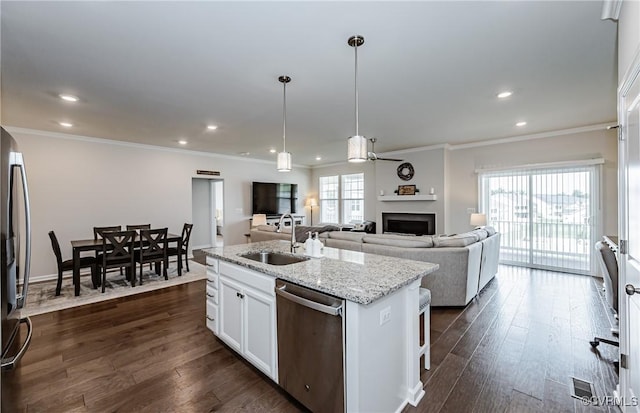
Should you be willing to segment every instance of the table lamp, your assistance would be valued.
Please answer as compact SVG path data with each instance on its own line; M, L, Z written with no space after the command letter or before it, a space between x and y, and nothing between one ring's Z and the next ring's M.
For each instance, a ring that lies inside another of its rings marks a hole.
M266 214L253 214L252 218L252 222L251 227L256 227L262 225L267 225L267 223Z
M472 213L470 217L470 225L475 227L479 227L486 226L487 222L486 218L486 214L480 213Z

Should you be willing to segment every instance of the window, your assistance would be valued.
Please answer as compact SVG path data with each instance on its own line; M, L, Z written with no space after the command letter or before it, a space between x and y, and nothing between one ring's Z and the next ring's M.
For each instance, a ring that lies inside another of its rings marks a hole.
M327 223L339 223L339 176L328 176L326 177L320 177L319 184L319 192L320 222Z
M480 176L480 205L484 211L490 211L488 224L494 226L501 234L500 261L508 264L586 274L594 273L593 248L600 220L598 203L599 171L597 165L569 165L562 166L482 172Z
M355 222L362 222L364 219L364 173L356 174L327 176L319 178L319 192L320 220L324 223L340 223L347 224Z

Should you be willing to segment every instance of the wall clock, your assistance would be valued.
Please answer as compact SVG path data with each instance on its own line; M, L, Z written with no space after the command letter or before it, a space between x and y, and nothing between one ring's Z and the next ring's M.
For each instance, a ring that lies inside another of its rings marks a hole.
M405 181L407 181L411 180L414 175L414 169L411 163L405 162L398 166L397 170L397 174L399 178Z

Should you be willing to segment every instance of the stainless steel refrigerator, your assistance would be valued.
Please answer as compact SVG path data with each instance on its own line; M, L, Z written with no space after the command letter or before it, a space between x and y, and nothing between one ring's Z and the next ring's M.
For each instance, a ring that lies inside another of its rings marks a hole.
M30 213L27 180L23 157L14 139L3 127L1 131L0 150L0 210L1 242L0 246L1 264L0 292L1 300L1 327L0 331L1 345L1 412L17 411L19 389L17 389L13 380L14 369L28 348L32 333L31 320L27 317L20 317L19 310L24 306L28 290L31 252Z

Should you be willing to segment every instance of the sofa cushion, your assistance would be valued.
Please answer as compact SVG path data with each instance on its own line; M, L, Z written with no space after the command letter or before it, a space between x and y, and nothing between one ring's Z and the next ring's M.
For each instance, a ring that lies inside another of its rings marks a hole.
M490 226L486 226L482 228L487 232L488 236L492 236L493 235L497 232L494 227Z
M363 236L364 238L365 233L361 232L339 231L334 231L329 233L329 238L339 240L343 240L357 242L362 242Z
M258 225L258 226L254 228L261 231L272 232L276 232L277 228L277 226L273 225Z
M477 236L479 242L485 239L489 236L487 231L482 228L478 228L468 233L473 234Z
M451 235L453 236L441 235L433 238L434 247L464 247L474 243L478 241L478 235L471 233L461 233L463 234Z
M407 248L430 248L434 246L434 244L431 236L407 236L387 234L378 234L376 235L365 235L363 238L363 242L371 244L384 245Z

